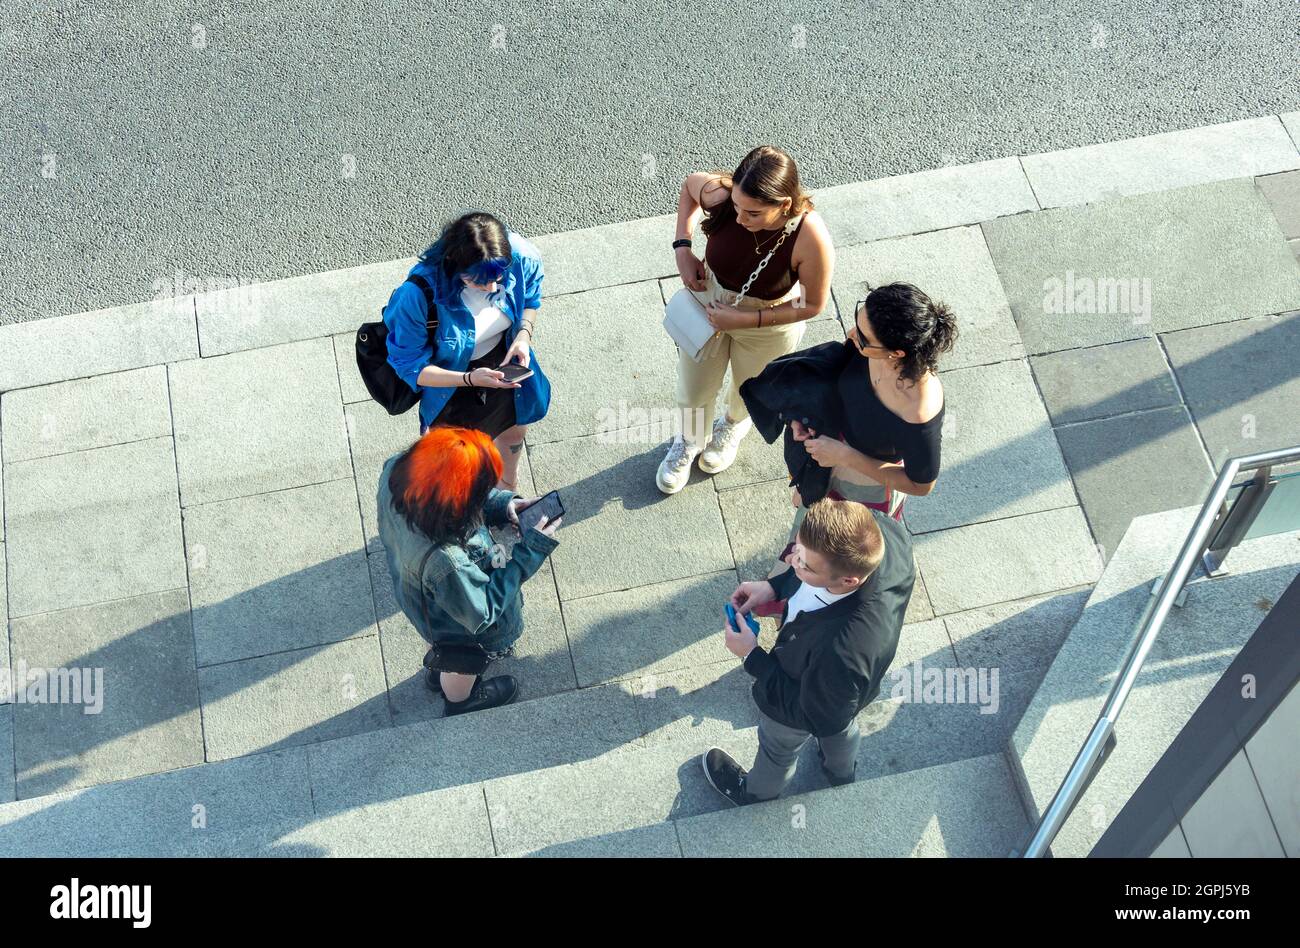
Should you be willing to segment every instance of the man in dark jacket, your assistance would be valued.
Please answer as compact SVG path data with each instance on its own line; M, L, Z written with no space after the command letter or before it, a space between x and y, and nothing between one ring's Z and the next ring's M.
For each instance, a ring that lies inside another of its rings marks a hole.
M726 628L726 647L744 661L744 669L755 678L752 694L759 711L759 752L748 773L724 751L713 747L702 758L709 783L733 804L740 805L778 797L793 776L798 755L810 736L817 738L824 770L833 786L853 782L861 737L855 717L877 694L895 651L915 579L911 538L901 523L860 503L825 499L811 505L788 561L793 569L766 581L741 583L730 601L741 615L777 597L788 599L775 645L770 653L759 646L753 632Z

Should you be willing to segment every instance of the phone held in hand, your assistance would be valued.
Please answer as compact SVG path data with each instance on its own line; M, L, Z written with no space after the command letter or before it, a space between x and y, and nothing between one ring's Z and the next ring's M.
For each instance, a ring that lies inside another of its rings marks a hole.
M529 506L521 508L518 512L519 527L522 534L535 527L543 517L547 517L548 522L552 522L563 515L565 511L557 491L552 491Z
M738 620L738 614L732 604L729 602L725 604L725 608L728 620L736 632L741 632ZM757 636L760 629L758 622L749 613L743 616L750 631Z
M535 374L531 368L512 362L499 367L498 369L503 375L503 381L511 383L521 382Z

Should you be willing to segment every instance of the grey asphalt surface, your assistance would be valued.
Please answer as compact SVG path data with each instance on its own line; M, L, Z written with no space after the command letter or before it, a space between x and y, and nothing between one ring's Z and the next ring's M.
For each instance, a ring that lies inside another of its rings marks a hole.
M731 167L755 144L771 142L792 151L810 188L1300 109L1296 0L1227 0L1223 2L911 0L746 2L502 2L205 2L8 0L0 14L0 67L3 71L0 324L147 300L182 282L201 287L261 281L413 255L429 243L442 222L467 207L490 208L523 234L533 235L672 212L682 175L702 167Z

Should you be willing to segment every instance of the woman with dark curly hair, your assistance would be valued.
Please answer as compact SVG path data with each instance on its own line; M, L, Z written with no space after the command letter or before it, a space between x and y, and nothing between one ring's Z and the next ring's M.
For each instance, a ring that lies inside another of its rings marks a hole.
M861 358L850 358L836 382L846 429L838 436L810 430L792 420L793 435L820 466L833 468L827 497L857 501L901 520L905 496L930 494L939 476L941 435L945 411L943 388L937 373L939 356L951 350L958 336L955 317L947 305L934 301L918 288L903 282L877 287L855 305L854 324L846 342ZM796 489L791 498L798 509L787 547L771 576L787 570L785 562L806 512Z
M378 528L398 605L430 647L424 662L428 687L445 698L445 716L498 706L514 700L519 687L511 675L481 678L491 662L508 654L522 632L522 587L559 543L554 535L562 520L542 521L524 533L507 558L487 529L509 523L519 528L518 510L537 499L518 499L512 492L494 488L503 470L503 459L491 437L481 430L437 425L408 449L391 457L382 468L377 496Z

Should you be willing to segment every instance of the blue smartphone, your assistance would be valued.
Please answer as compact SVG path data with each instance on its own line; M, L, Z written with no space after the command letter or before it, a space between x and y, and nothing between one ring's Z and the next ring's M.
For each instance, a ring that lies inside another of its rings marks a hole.
M725 608L728 619L732 626L737 632L741 631L738 621L738 615L733 605L729 602L725 604ZM745 614L744 618L750 631L757 636L760 630L758 622L749 614Z

